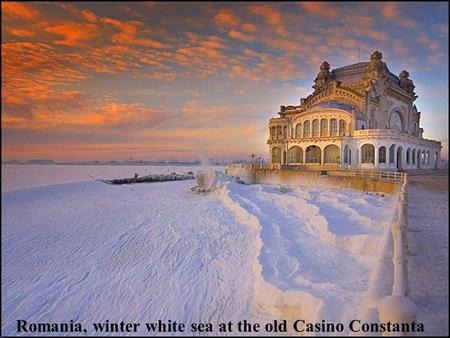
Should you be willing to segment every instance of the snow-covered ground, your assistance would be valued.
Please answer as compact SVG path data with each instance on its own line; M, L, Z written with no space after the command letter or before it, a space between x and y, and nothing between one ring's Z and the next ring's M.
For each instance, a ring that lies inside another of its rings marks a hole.
M89 175L99 178L116 178L149 173L198 171L200 167L48 166L19 166L5 165L2 176L2 334L15 335L16 319L25 319L31 322L67 322L72 319L84 324L90 334L95 335L91 323L107 319L111 321L148 322L160 320L212 323L216 329L219 322L237 322L243 319L263 323L276 319L301 319L345 322L356 317L361 309L371 270L381 252L388 223L393 215L393 199L389 196L376 196L355 192L314 189L281 189L277 186L243 185L230 181L223 187L209 194L195 194L189 189L196 184L192 180L115 186L92 180Z

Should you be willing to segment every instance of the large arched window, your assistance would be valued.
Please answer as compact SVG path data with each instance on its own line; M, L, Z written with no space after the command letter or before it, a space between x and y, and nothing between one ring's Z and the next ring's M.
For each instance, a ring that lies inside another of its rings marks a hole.
M301 137L302 125L300 122L298 125L297 123L295 130L295 134L297 138Z
M323 118L322 120L321 118L320 127L320 132L322 136L328 134L328 120Z
M281 153L280 149L281 148L275 147L273 148L272 149L272 163L281 163Z
M306 157L306 163L321 163L321 148L315 145L312 145L306 148L306 150L305 159Z
M395 163L395 144L394 144L390 146L389 151L389 163L391 164Z
M412 154L412 165L415 165L416 163L416 149L413 149Z
M411 161L411 150L412 149L408 148L406 154L406 163L409 165Z
M386 163L386 147L382 146L379 149L379 163Z
M426 153L426 164L429 165L430 161L430 153L429 149Z
M288 152L288 159L289 163L302 163L303 161L303 150L298 146L294 146L290 148Z
M337 135L337 120L333 118L330 121L330 131L331 135Z
M348 153L349 149L348 145L345 145L344 150L344 162L345 164L349 163L348 158Z
M364 144L361 149L362 159L362 163L370 163L374 164L375 163L374 156L375 152L375 148L373 145L369 144Z
M345 120L341 120L343 119L339 120L339 135L344 136L345 134L346 124Z
M324 148L324 163L340 163L340 150L338 146L334 145L329 145Z
M303 132L303 136L305 137L310 135L310 121L305 121L304 124Z
M318 119L314 119L312 123L312 135L314 136L318 136L319 134L319 121Z
M389 117L389 126L392 130L393 129L400 131L403 131L403 121L401 112L399 110L395 110L393 111L392 111Z

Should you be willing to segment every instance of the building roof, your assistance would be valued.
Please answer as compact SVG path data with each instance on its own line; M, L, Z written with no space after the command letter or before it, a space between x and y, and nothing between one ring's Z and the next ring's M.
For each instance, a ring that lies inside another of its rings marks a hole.
M371 62L361 62L341 67L333 69L331 73L332 78L340 82L345 85L359 82L363 80L367 65ZM398 76L389 71L388 73L388 77L391 82L398 87L400 87L400 80Z

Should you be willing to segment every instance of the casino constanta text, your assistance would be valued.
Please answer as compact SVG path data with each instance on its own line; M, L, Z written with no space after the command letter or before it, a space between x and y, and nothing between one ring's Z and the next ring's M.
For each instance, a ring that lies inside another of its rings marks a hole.
M413 321L409 323L382 322L367 323L357 319L349 321L346 325L342 323L328 322L324 320L317 322L310 322L300 319L295 321L291 322L291 328L288 329L288 324L286 320L275 320L272 327L277 329L270 332L286 332L293 329L295 332L314 333L336 333L343 332L347 326L348 330L352 332L361 333L371 332L404 333L424 332L424 327L423 323ZM41 323L29 322L25 320L17 320L17 332L21 333L44 332L80 332L87 333L86 325L73 321L62 323ZM102 332L137 332L141 323L108 322L100 324L94 324L93 331ZM178 323L169 321L170 325L163 325L163 329L157 329L155 324L154 332L184 332L185 324ZM239 332L252 332L252 330L239 330ZM101 324L102 329L98 330ZM172 327L174 323L177 327ZM181 326L184 329L180 330Z

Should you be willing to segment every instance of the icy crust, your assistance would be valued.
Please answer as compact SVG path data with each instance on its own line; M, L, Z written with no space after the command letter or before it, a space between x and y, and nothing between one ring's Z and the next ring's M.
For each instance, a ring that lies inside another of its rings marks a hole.
M36 187L31 180L19 190L2 192L2 334L15 335L15 320L24 318L32 322L67 322L70 318L88 325L94 320L146 322L171 319L186 323L199 322L238 322L244 318L262 324L275 318L338 321L344 322L370 307L385 290L377 286L393 285L384 278L386 265L378 257L392 257L384 252L387 226L393 214L392 198L373 196L357 192L242 184L216 173L205 181L211 192L191 192L192 181L114 186L95 181L64 183L55 181L58 177L70 179L71 168L60 166L61 173L52 177L55 167L46 173L51 179L43 182L50 185ZM25 166L15 173L17 180L27 181L29 168ZM74 180L81 179L87 172L73 176Z
M231 182L220 191L220 195L225 205L236 214L239 222L258 229L259 236L255 240L254 245L256 254L253 266L254 282L254 308L260 313L282 319L296 319L301 318L312 322L324 319L328 321L345 322L356 317L361 309L367 308L367 303L362 301L369 285L369 278L379 256L384 254L388 221L392 218L391 197L380 198L361 193L328 191L317 189L294 189L263 185L244 186ZM372 280L378 279L372 275Z
M309 321L314 321L318 312L323 306L323 302L319 299L307 292L290 290L284 292L265 280L262 274L262 267L259 258L263 245L260 234L262 226L257 217L250 213L238 203L233 200L232 195L227 185L220 190L220 195L224 203L230 210L234 211L237 217L240 222L258 230L259 235L254 242L255 256L252 268L254 283L254 292L253 305L256 311L266 315L282 319L294 319L303 318Z

